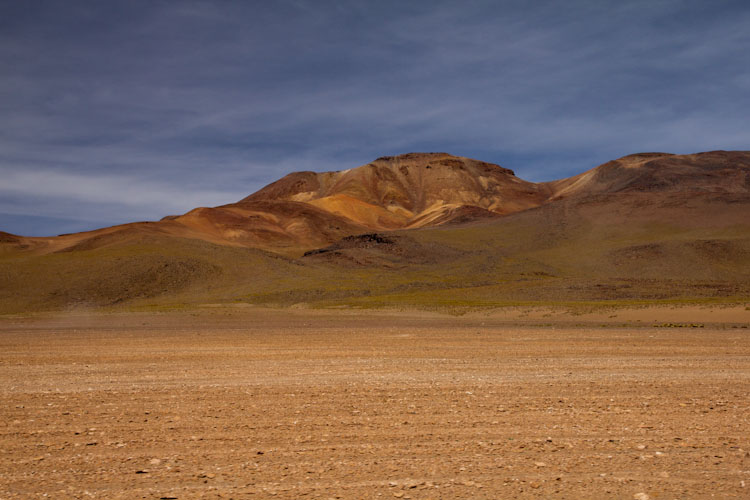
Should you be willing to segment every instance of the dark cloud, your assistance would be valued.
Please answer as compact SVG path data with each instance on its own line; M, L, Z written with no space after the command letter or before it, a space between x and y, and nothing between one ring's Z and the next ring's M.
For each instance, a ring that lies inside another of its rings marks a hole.
M621 155L648 150L687 152L716 149L748 149L750 135L745 114L750 107L750 9L745 1L521 2L384 2L280 1L268 2L96 2L0 2L0 22L0 229L25 234L56 234L58 219L70 220L69 228L82 229L137 219L151 219L197 206L232 202L292 170L346 169L385 154L440 150L500 163L532 181L567 176Z

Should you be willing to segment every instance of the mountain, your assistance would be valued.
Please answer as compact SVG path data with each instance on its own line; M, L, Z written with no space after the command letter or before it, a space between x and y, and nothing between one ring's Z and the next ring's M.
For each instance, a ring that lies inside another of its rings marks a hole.
M617 193L682 193L724 195L747 195L750 190L750 158L749 152L731 151L715 151L688 155L676 155L664 153L643 153L631 155L606 163L574 177L548 183L553 192L550 201L562 198L577 197L588 197L600 194L607 195Z
M441 153L415 153L378 159L369 164L344 171L292 173L236 203L212 208L200 208L156 222L135 223L51 238L30 238L0 233L0 311L48 309L85 304L135 306L235 301L286 305L297 303L374 307L400 305L420 307L483 307L520 302L699 300L741 301L750 297L750 152L717 151L687 155L644 153L622 157L567 179L541 183L526 182L498 165Z
M605 164L571 178L545 183L527 182L515 176L513 171L493 164L442 153L414 153L380 158L364 166L337 172L294 172L236 203L211 208L201 207L179 216L168 216L158 222L136 223L52 238L25 238L25 243L39 253L89 249L122 241L151 237L156 234L201 240L222 245L267 249L292 255L333 243L344 237L367 232L422 228L490 220L564 199L643 193L661 194L677 192L747 194L747 152L712 152L683 156L655 153L631 155Z
M155 233L202 240L217 244L268 249L293 254L332 243L346 236L372 231L418 228L488 219L537 206L545 201L551 193L547 186L520 180L512 171L493 164L441 153L411 153L398 156L380 158L364 166L337 172L297 172L290 174L236 203L212 208L201 207L179 216L169 216L156 223L136 223L55 238L31 238L26 241L40 253L102 246L117 241Z
M247 197L239 204L251 204L261 201L296 201L310 204L330 213L345 217L370 229L385 230L425 227L448 223L467 214L475 214L480 218L506 214L538 206L551 194L545 186L525 181L515 176L513 171L493 164L442 153L411 153L398 156L382 157L367 165L345 171L321 173L301 172L291 174Z

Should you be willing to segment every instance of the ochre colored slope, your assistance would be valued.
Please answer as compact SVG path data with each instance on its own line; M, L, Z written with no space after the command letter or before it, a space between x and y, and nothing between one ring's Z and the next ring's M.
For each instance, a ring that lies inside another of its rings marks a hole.
M711 152L692 155L642 154L624 157L569 179L539 184L525 182L498 166L442 154L402 155L342 172L292 174L237 203L213 208L201 208L157 222L141 222L50 238L27 238L0 232L0 313L95 306L159 307L170 304L241 303L292 305L301 303L328 306L488 307L517 302L549 303L597 301L709 301L740 302L750 299L750 152Z
M580 198L595 195L621 193L673 193L694 194L708 193L721 194L750 194L750 153L741 151L715 151L688 155L675 155L664 153L645 153L630 155L604 164L573 177L545 184L552 192L551 201L563 198L576 197Z
M211 209L199 209L168 222L163 229L168 232L222 244L263 248L279 251L285 249L308 249L328 245L345 236L367 232L422 228L485 221L535 208L569 198L581 199L626 195L666 197L673 204L689 203L691 197L708 196L741 199L750 192L750 153L717 151L690 155L672 155L664 153L644 153L623 157L571 178L545 183L531 183L518 178L511 170L493 164L442 153L416 153L380 158L364 166L336 172L298 172L290 174L237 203ZM630 200L629 196L617 199Z
M515 177L512 171L496 165L442 153L411 153L393 157L384 157L364 166L337 172L298 172L290 174L237 203L211 209L198 209L170 221L169 231L180 231L180 225L190 228L191 236L217 243L279 250L316 248L330 244L346 236L374 230L390 230L436 226L456 221L465 222L479 221L538 206L546 200L552 192L549 186L527 182Z
M185 236L203 239L215 243L249 247L266 248L313 247L337 240L347 235L367 230L367 226L362 226L351 220L320 209L310 204L293 201L275 200L259 200L212 208L199 208L168 222L170 232L185 232Z
M336 172L298 172L290 174L236 203L212 208L197 208L183 215L168 217L158 222L136 223L52 238L27 238L1 233L0 250L6 253L17 250L43 254L93 248L161 235L200 240L220 245L266 249L292 255L329 245L347 236L368 232L423 228L486 221L569 199L584 200L607 199L615 212L633 202L669 204L680 206L705 197L728 202L744 200L750 192L750 153L717 151L688 155L673 155L665 153L639 153L606 163L574 177L546 183L531 183L518 178L512 171L493 164L442 153L416 153L380 158L364 166Z
M372 229L407 227L417 227L447 222L451 217L430 217L429 214L454 212L458 207L475 207L500 215L514 212L537 206L545 201L551 193L549 186L524 181L516 177L512 171L493 164L442 153L411 153L392 157L382 157L371 163L354 169L327 173L300 172L289 175L246 198L243 202L262 200L291 200L310 203L353 220L360 221ZM363 207L376 214L362 216Z
M118 238L128 241L137 235L144 237L155 234L197 239L221 245L248 247L295 253L330 244L344 237L369 231L427 227L449 223L480 221L537 206L545 201L551 193L549 186L522 181L513 172L497 165L441 153L411 153L393 157L384 157L364 166L337 172L298 172L290 174L236 203L214 208L200 207L180 216L171 216L155 223L137 223L53 238L21 238L20 245L37 253L49 253L85 247L92 248L108 244ZM14 235L2 237L10 243Z

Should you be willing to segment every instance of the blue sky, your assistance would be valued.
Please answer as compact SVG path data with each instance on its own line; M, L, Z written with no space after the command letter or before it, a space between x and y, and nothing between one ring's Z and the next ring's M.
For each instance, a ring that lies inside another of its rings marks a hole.
M750 3L746 1L367 1L285 0L263 1L0 1L0 230L27 235L51 235L138 220L152 220L198 207L234 202L289 172L300 170L336 170L364 164L379 156L416 151L443 151L502 164L527 180L542 181L569 176L620 156L643 151L686 153L719 149L750 149Z

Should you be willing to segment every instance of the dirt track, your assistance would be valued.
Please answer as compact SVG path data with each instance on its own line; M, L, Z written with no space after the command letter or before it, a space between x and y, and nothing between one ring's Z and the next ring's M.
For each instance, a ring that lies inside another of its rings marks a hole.
M750 330L719 325L696 328L517 326L482 318L453 319L427 315L367 316L245 311L232 314L71 316L57 319L5 319L0 324L0 498L133 498L542 498L750 498Z

